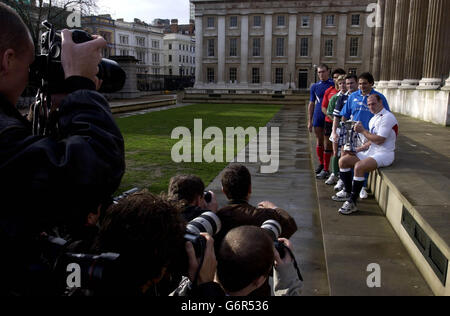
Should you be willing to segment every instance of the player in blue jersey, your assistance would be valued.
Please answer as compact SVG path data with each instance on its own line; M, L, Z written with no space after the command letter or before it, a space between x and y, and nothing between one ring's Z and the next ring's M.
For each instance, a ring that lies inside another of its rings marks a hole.
M316 138L317 144L316 148L317 154L320 164L316 170L316 174L320 173L324 167L324 137L325 115L322 111L322 103L324 96L326 90L334 85L334 81L330 77L329 66L322 64L318 66L317 70L320 81L314 84L311 88L311 95L308 110L309 115L308 119L308 128L310 133L314 131Z

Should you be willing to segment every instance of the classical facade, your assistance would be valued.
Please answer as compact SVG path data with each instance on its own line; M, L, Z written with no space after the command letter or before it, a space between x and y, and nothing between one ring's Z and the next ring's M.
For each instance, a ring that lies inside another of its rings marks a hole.
M164 72L165 75L178 76L195 76L195 37L191 35L187 35L176 33L164 34L163 44L165 65Z
M82 26L84 30L91 34L97 34L102 36L106 40L107 44L107 48L103 50L103 56L108 59L110 56L115 55L115 20L108 14L103 15L93 16L88 16L82 17Z
M152 26L137 19L133 22L126 22L121 19L117 19L115 22L115 36L116 50L115 54L119 56L134 56L138 61L137 74L143 74L162 75L164 70L164 65L163 42L164 33L162 28Z
M450 11L450 1L446 0L378 0L379 20L375 31L373 73L377 81L377 88L387 96L393 111L401 113L438 124L445 125L450 125L450 100L449 96L450 88L450 21L446 16Z
M195 7L196 51L196 89L252 90L280 91L294 89L307 89L316 80L315 67L321 63L326 63L332 68L340 67L350 72L359 73L370 70L372 65L374 29L366 23L370 12L367 12L368 5L376 0L292 1L235 1L191 0Z

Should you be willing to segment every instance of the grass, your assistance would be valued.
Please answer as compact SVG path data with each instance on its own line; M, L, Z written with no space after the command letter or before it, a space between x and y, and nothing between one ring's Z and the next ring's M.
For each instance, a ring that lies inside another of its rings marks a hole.
M171 156L172 147L181 141L178 139L171 139L172 130L178 127L186 127L192 132L192 144L194 140L194 119L203 119L203 131L209 127L217 127L221 129L225 137L227 127L241 127L245 129L249 127L264 127L282 106L249 104L242 105L234 104L221 105L199 104L186 107L116 119L125 139L126 159L126 172L117 194L135 187L145 188L154 193L166 192L171 177L177 174L194 174L199 176L207 186L226 166L227 162L198 163L190 162L175 163ZM204 147L212 140L203 140ZM237 145L236 143L233 156L237 155ZM192 145L192 157L195 149Z

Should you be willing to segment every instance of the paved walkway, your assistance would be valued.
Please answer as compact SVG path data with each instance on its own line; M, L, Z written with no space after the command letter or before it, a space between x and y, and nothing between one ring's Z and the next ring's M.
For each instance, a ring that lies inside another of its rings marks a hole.
M313 176L311 167L308 135L306 131L306 121L304 108L293 105L287 105L271 120L268 126L280 126L280 164L279 171L274 174L261 174L259 168L261 164L244 163L249 169L252 175L252 183L253 193L249 204L256 205L263 200L268 200L290 213L294 218L298 226L298 230L291 238L295 248L295 254L304 279L303 295L320 295L325 296L329 295L329 288L327 278L322 233ZM221 174L209 185L208 189L216 193L219 204L221 206L226 205L226 198L221 191Z

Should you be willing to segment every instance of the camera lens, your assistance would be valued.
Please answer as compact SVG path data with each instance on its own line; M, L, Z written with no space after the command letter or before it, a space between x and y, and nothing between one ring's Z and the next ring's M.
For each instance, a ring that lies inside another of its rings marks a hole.
M200 216L188 223L186 229L189 233L198 235L202 232L205 232L213 236L220 231L221 227L221 222L217 215L212 212L205 212Z
M268 232L271 237L274 241L278 241L278 239L282 231L281 226L276 220L268 220L264 222L261 227L262 228Z

